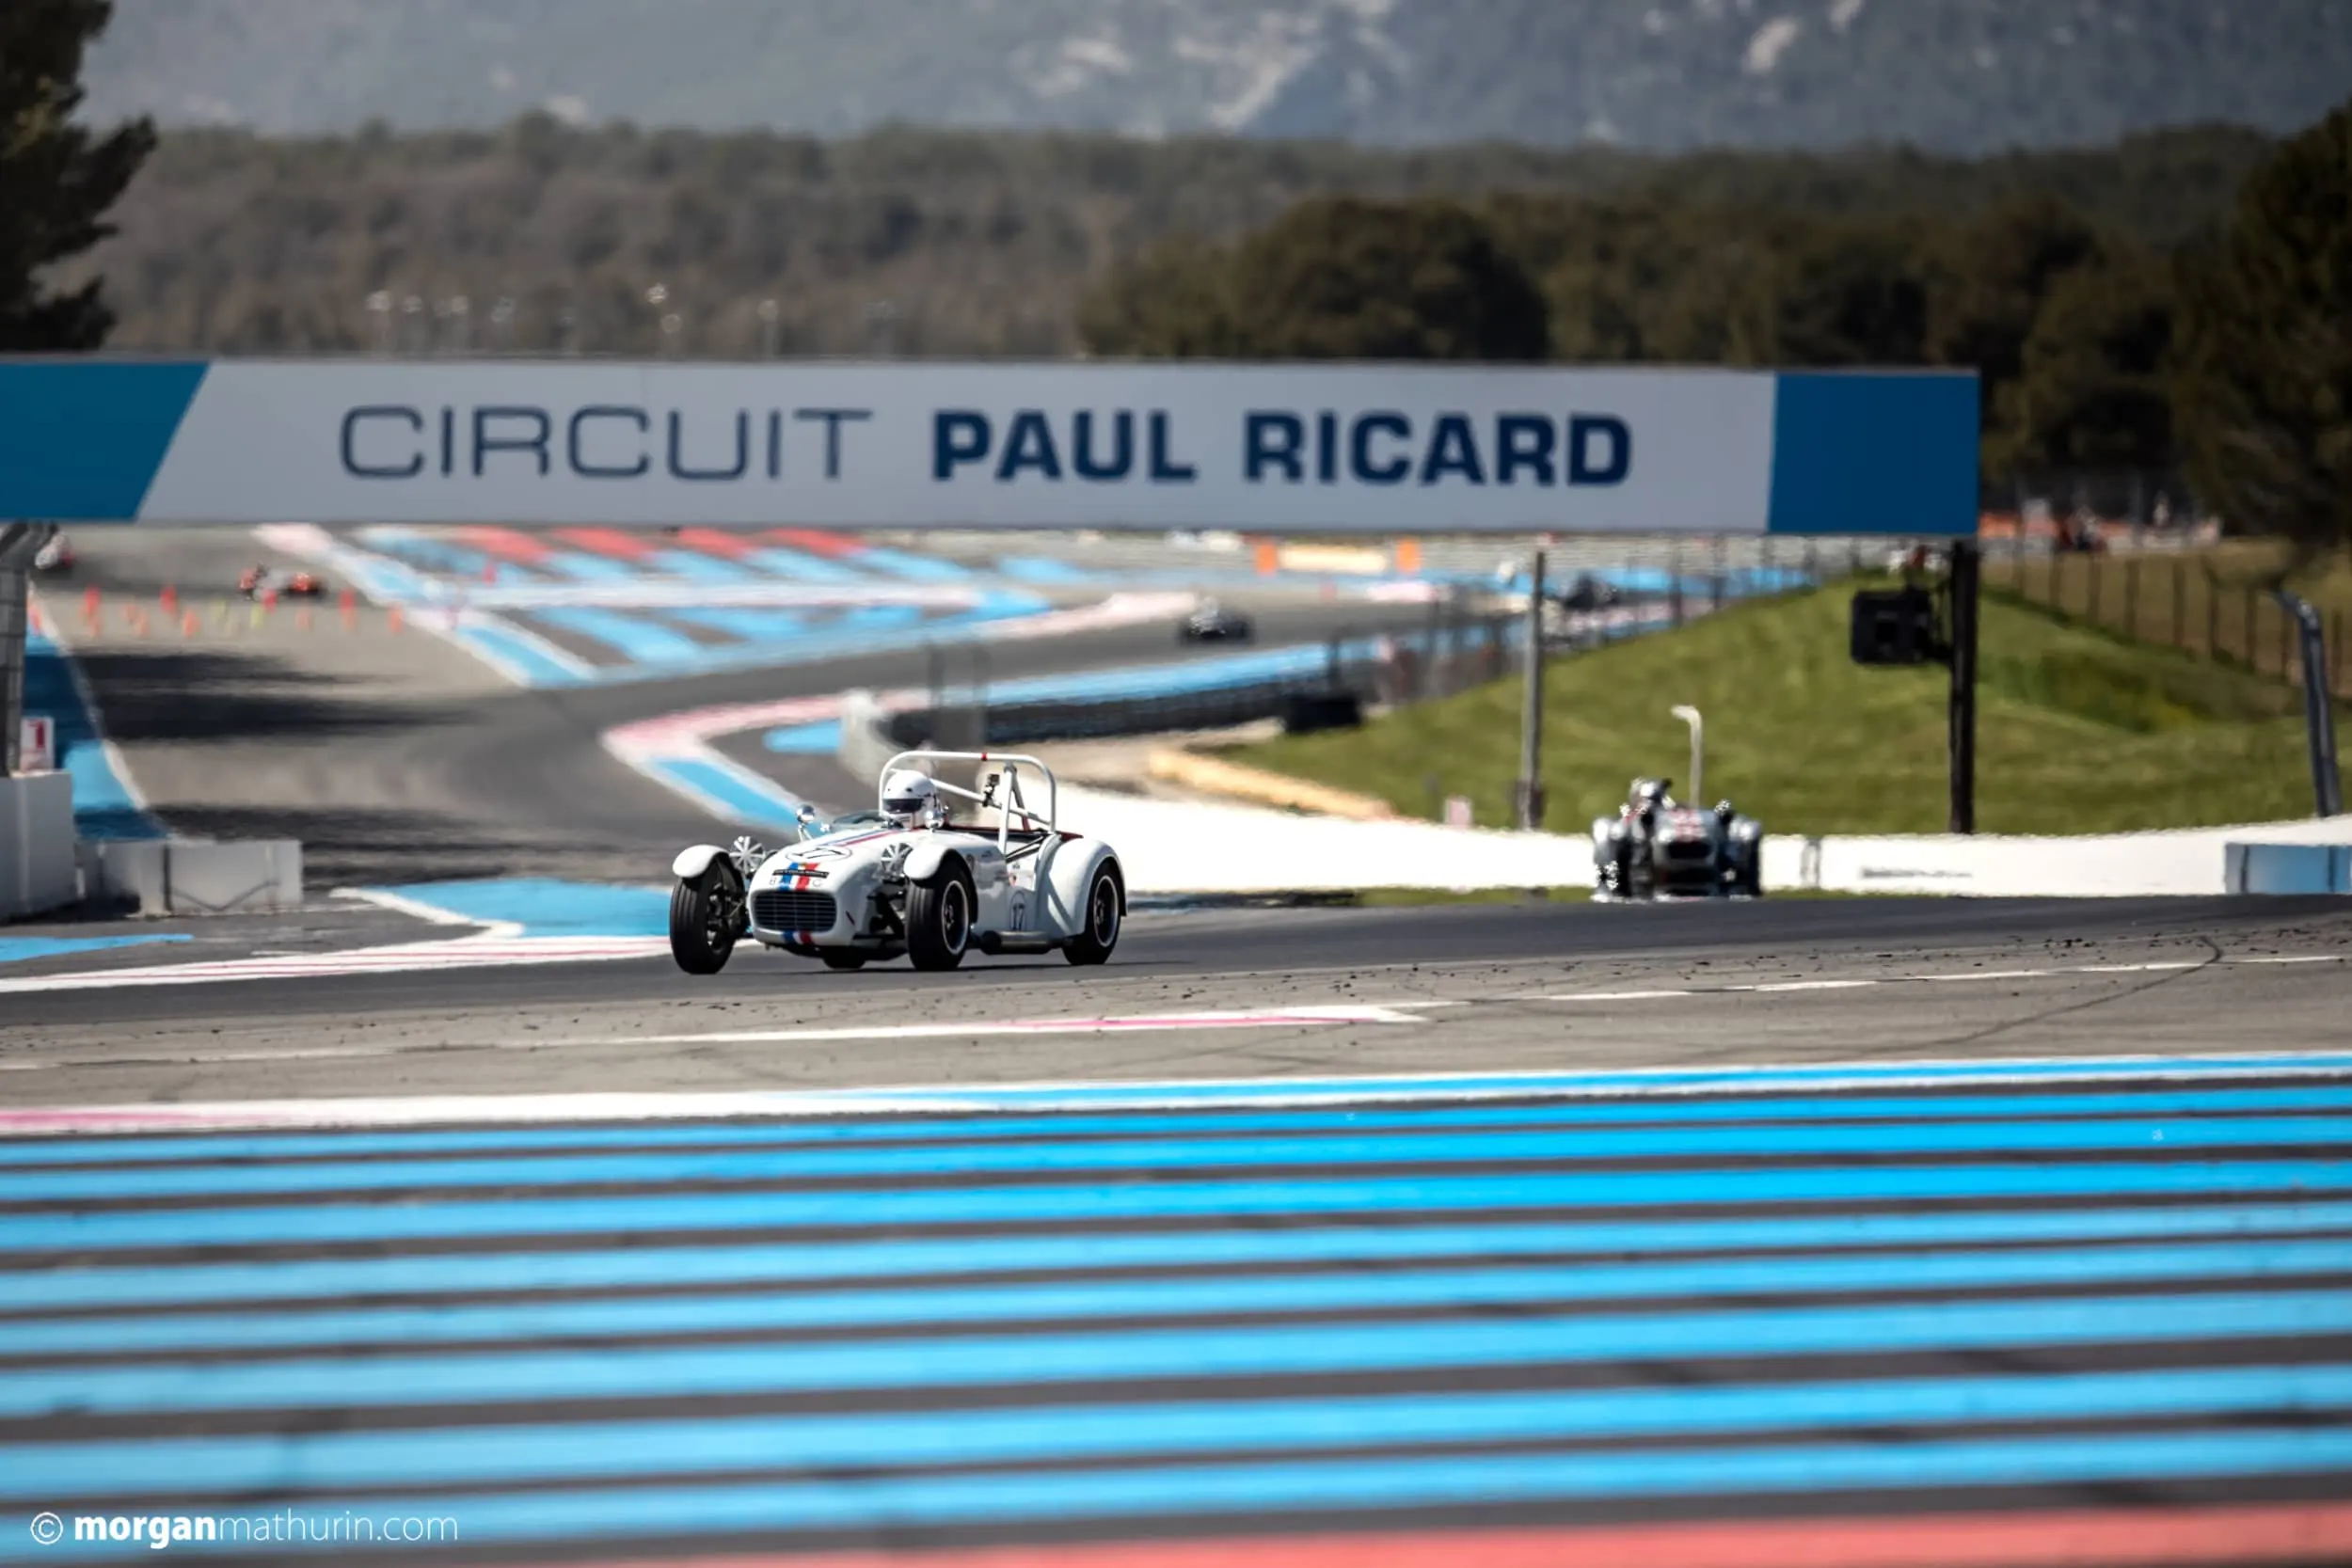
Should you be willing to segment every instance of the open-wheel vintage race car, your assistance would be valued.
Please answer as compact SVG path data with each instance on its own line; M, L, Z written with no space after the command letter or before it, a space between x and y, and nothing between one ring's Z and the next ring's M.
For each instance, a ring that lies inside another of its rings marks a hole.
M676 856L669 930L674 958L689 974L716 974L742 938L845 970L906 955L919 970L953 970L972 950L991 955L1061 952L1073 965L1103 964L1117 945L1126 910L1124 874L1111 847L1057 826L1058 786L1045 764L1027 755L923 751L899 753L882 768L877 809L823 821L812 806L802 808L802 840L773 853L744 838L731 849L700 844ZM974 765L977 788L937 777L942 766ZM959 822L957 802L971 808Z
M1593 829L1597 901L1761 896L1761 825L1723 801L1710 810L1685 805L1671 797L1671 780L1636 779L1617 816L1595 819Z

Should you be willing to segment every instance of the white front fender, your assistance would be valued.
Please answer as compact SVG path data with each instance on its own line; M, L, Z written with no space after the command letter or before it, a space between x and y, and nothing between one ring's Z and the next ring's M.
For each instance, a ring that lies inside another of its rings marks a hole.
M714 862L729 857L729 851L719 847L708 845L697 845L681 851L675 859L672 865L673 875L681 881L691 881L703 876Z
M956 854L957 846L945 840L931 838L918 840L909 851L901 864L902 873L910 882L918 883L928 882L938 876L946 861Z

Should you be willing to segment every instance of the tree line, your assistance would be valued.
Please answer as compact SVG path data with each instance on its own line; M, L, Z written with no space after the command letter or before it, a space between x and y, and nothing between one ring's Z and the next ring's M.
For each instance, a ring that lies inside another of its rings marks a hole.
M1468 359L1800 367L1946 366L1982 372L1985 472L2058 468L2169 468L2177 455L2169 386L2178 288L2165 251L2098 225L2046 195L2015 199L1966 219L1853 216L1739 204L1705 205L1647 194L1625 199L1503 195L1479 200L1317 198L1230 245L1170 240L1116 269L1083 302L1078 324L1093 354L1147 357Z
M2020 470L2185 468L2203 498L2235 526L2323 546L2352 542L2352 103L2254 167L2227 214L2172 245L2101 221L2044 192L1959 215L1882 214L1688 198L1652 189L1630 197L1317 198L1232 244L1169 239L1118 267L1083 302L1079 325L1091 353L1145 357L1445 359L1848 368L1969 367L1980 374L1983 473L1992 481Z

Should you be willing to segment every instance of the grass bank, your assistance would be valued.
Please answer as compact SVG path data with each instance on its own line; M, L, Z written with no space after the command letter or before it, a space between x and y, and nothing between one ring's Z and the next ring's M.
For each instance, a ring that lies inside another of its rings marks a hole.
M2352 553L2338 551L2305 563L2295 572L2291 550L2276 542L2246 541L2193 552L2111 553L1988 559L1985 578L1988 589L2140 641L2164 644L2300 684L2300 651L2292 622L2270 593L2281 580L2320 610L2327 632L2332 690L2352 691Z
M1863 668L1848 661L1848 584L1732 609L1683 628L1552 661L1546 686L1547 829L1578 832L1617 802L1633 775L1663 773L1686 784L1686 739L1669 706L1693 703L1707 716L1707 795L1731 797L1776 832L1940 832L1947 812L1946 672ZM2224 824L2307 816L2312 805L2299 694L2276 681L2167 648L2146 646L1996 594L1983 606L1978 827L1987 832L2074 833ZM1354 731L1282 737L1223 753L1246 764L1377 796L1409 816L1433 816L1443 795L1469 795L1480 824L1504 824L1517 761L1522 686L1516 679L1387 716Z

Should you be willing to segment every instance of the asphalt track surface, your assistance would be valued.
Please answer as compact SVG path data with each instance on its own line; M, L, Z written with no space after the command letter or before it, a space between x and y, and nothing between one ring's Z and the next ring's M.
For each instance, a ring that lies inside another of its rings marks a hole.
M577 689L516 690L419 626L390 636L375 615L348 636L321 610L315 631L297 633L282 608L266 630L179 641L169 631L133 641L113 617L96 641L75 636L72 607L80 588L151 596L169 584L199 605L264 553L244 531L192 531L133 540L88 531L77 535L82 575L49 593L101 705L107 733L128 754L131 770L173 831L199 837L300 839L314 887L500 876L553 876L590 880L659 880L677 847L736 832L605 753L596 737L613 725L692 708L924 685L930 666L923 651ZM1218 654L1179 644L1171 622L989 647L988 675L998 680ZM1252 606L1267 645L1423 625L1422 610L1291 595ZM822 758L781 761L790 785L828 806L864 804L870 781L852 781ZM971 666L949 645L946 677L967 680Z
M665 958L6 994L0 1012L1 1095L17 1103L310 1094L1121 1077L1175 1071L1248 1074L1896 1053L2316 1046L2344 1038L2340 964L2265 965L2235 959L2344 953L2352 920L2330 902L1767 900L1756 904L1637 909L1543 903L1382 910L1138 910L1109 969L1082 974L1056 959L977 959L955 975L916 975L901 962L848 975L751 948L713 980L683 976ZM608 756L596 738L609 725L692 707L923 682L921 653L597 689L516 692L432 637L370 641L325 632L210 646L106 640L85 657L107 723L167 818L183 830L302 837L316 888L506 874L657 883L675 847L731 832ZM183 925L199 944L9 966L6 977L462 935L326 903L297 917ZM979 1037L887 1034L944 1025L1369 1003L1417 998L1445 1003L1416 1024ZM86 579L125 592L229 581L258 551L244 533L188 532L137 540L83 535ZM1180 657L1168 626L993 648L998 677ZM1259 610L1268 642L1419 619L1418 608L1286 601ZM633 1044L679 1034L870 1028L873 1038ZM2066 968L2009 984L1918 988L1906 975ZM1568 990L1692 992L1580 1004L1515 1001ZM1802 990L1718 991L1713 978L1735 973ZM821 788L828 764L799 759L792 784Z
M983 958L944 976L884 965L849 975L758 951L701 980L664 958L186 985L37 989L57 974L466 937L364 903L149 929L189 941L11 964L0 973L0 1129L63 1108L278 1101L459 1096L410 1131L0 1139L0 1561L72 1560L25 1533L32 1513L452 1519L438 1561L699 1561L745 1550L834 1568L918 1550L931 1568L1453 1568L2352 1560L2351 914L2341 900L1987 901L1768 899L1751 905L1139 909L1109 967ZM439 642L411 638L101 649L88 663L109 722L167 820L311 840L326 880L525 874L649 880L675 844L724 832L601 753L602 726L691 706L923 679L908 657L598 690L514 693ZM1250 1095L1389 1077L1383 1101L1096 1115L1087 1088L1040 1090L1029 1113L513 1122L491 1098L988 1085L1242 1082ZM998 675L1168 656L1165 629L999 651ZM234 568L250 545L193 538L158 544L150 577ZM1612 1075L1679 1067L1722 1077L1700 1094L1648 1095ZM343 1563L359 1554L274 1539L244 1561ZM1466 1104L1461 1074L1554 1075ZM2280 1064L2199 1057L2336 1052Z
M216 984L19 991L3 999L0 1088L17 1105L414 1093L596 1092L1077 1079L1279 1076L1765 1061L2327 1048L2344 1043L2352 917L2338 902L1795 900L1660 909L1538 904L1391 909L1273 909L1138 912L1104 970L1076 971L1057 958L977 958L953 974L918 974L900 962L841 974L781 954L746 950L717 978L684 976L666 958ZM158 961L153 950L132 949L104 960L115 967ZM1248 1027L1205 1027L1199 1014L1256 1018ZM16 970L91 969L87 958ZM1346 1016L1364 1008L1406 1010L1398 1018Z

